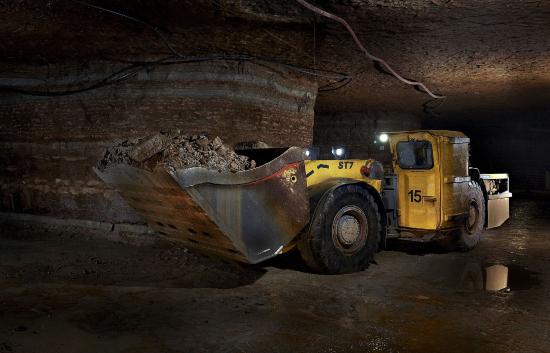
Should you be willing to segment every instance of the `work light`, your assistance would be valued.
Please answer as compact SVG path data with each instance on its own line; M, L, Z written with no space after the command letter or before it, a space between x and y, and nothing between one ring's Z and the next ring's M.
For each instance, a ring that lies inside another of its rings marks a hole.
M347 152L345 148L341 146L333 146L332 148L332 152L333 156L337 159L341 159L346 158L346 156Z

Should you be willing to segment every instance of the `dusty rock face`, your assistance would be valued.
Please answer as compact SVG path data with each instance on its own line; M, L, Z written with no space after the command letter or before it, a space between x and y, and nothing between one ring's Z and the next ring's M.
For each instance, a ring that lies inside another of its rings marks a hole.
M238 151L238 150L257 149L270 148L270 146L266 143L262 141L247 141L243 142L240 142L236 144L235 144L234 148Z
M544 108L548 102L547 83L550 76L548 51L550 47L550 1L484 1L482 6L475 0L444 1L440 0L325 0L309 1L350 22L359 38L372 53L385 59L400 73L406 77L422 81L432 89L448 97L442 105L431 103L438 113L455 112L482 107L491 110ZM344 111L353 112L369 109L394 110L422 113L429 97L381 72L359 52L350 35L340 23L316 16L294 0L209 0L166 1L160 2L119 0L93 2L108 8L126 13L166 30L167 38L178 51L188 56L194 53L215 54L246 54L301 66L346 73L353 76L353 81L340 90L321 93L315 111L330 112ZM32 63L30 75L22 83L49 81L56 63L64 64L61 70L64 74L77 62L91 63L106 57L118 63L144 59L157 59L170 51L153 31L123 18L70 1L4 1L4 21L0 21L0 36L4 60L0 66L3 76L17 80L27 65ZM47 73L42 76L39 67L44 67ZM87 77L91 68L84 68Z
M104 170L110 166L118 164L126 164L152 171L159 168L181 169L195 167L201 167L222 172L236 172L254 168L256 164L246 156L237 154L232 148L224 144L218 136L212 139L205 135L195 135L189 136L180 134L179 130L166 132L160 132L147 138L139 138L123 140L108 148L103 158L97 165L98 169Z
M80 94L63 97L31 97L5 94L0 100L0 212L22 212L63 218L84 219L117 223L145 223L116 192L101 182L91 168L103 157L107 148L123 140L151 136L164 127L179 129L189 136L203 134L222 137L225 144L232 146L241 141L261 140L274 147L311 145L316 84L287 70L277 70L250 63L222 61L162 66L119 84ZM110 65L99 76L107 75L117 68ZM16 75L21 71L11 70Z

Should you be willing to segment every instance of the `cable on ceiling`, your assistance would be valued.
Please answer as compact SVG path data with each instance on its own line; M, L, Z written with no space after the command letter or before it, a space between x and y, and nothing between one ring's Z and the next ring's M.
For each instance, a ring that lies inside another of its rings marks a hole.
M322 86L318 88L319 93L320 92L326 92L338 90L346 86L351 83L352 79L352 77L348 77ZM336 84L340 83L340 85L335 86L337 85Z
M72 95L114 84L124 81L133 77L143 70L159 65L200 62L218 60L243 61L252 61L259 65L261 62L278 64L288 69L308 75L330 79L335 81L319 87L319 91L323 92L328 91L333 91L344 87L350 83L353 78L349 75L333 71L299 66L270 59L257 57L244 54L216 54L204 57L185 56L176 50L169 42L157 26L152 25L145 21L118 11L109 9L80 0L69 0L71 1L92 8L122 17L146 26L154 31L173 55L151 62L148 61L135 63L123 68L91 85L71 90L51 91L28 90L20 87L5 85L0 85L0 92L8 92L34 96L41 96L48 97Z
M173 55L180 57L185 57L181 53L174 48L169 42L158 27L151 24L145 21L118 11L113 10L96 5L80 0L69 0L71 1L92 8L105 12L112 14L117 15L135 22L143 25L151 29L162 41L167 48L171 51Z
M301 67L294 65L263 58L263 59L255 57L243 55L241 56L242 60L260 60L268 62L274 62L293 70L314 76L335 79L336 81L320 87L318 91L333 91L344 87L350 83L352 79L352 77L346 74L337 73L333 71L317 69L315 63L313 69L304 70L304 67ZM164 36L158 27L152 25L145 21L121 12L116 11L99 6L80 0L69 0L77 3L102 11L116 15L144 25L150 28L158 35L169 50L176 56L183 59L187 63L188 58L176 50L174 48ZM331 77L327 75L319 74L319 72L329 72L337 74L337 76ZM220 59L235 60L235 58L220 57ZM336 87L329 87L342 82L345 83ZM269 34L278 38L270 32L264 29ZM206 58L202 60L212 60L212 58ZM221 6L218 2L214 1L216 3L221 7Z
M426 93L435 99L442 99L447 97L441 95L435 94L430 90L421 82L406 79L400 75L384 60L369 53L369 52L363 45L349 24L344 19L315 6L303 0L295 0L300 4L310 10L322 16L333 20L343 25L351 35L355 43L368 58L380 64L399 80L409 85L421 88Z
M0 92L8 92L34 96L52 97L61 96L66 96L81 93L114 84L127 80L133 77L143 70L159 64L168 58L164 58L159 60L150 62L131 64L96 82L87 86L70 90L53 91L47 90L48 91L29 90L14 86L0 85Z
M319 88L320 91L331 91L342 88L350 82L352 78L347 75L328 70L324 70L302 67L277 61L269 60L241 54L217 54L215 55L199 57L195 56L184 57L178 56L169 56L158 60L152 61L137 62L123 68L104 78L92 84L83 87L70 90L51 91L29 90L15 86L4 85L0 85L0 92L7 92L35 96L51 97L72 95L96 89L124 81L136 76L141 71L153 68L160 65L169 65L210 61L224 60L229 61L246 61L265 66L268 64L276 64L297 72L308 75L330 79L335 81ZM335 87L337 83L342 83Z

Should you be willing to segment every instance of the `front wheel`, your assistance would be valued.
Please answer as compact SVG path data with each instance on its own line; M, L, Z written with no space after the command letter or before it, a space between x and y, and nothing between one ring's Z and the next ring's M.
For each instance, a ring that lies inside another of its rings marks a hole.
M366 269L372 260L380 242L381 228L380 213L374 197L364 188L355 184L341 186L328 192L318 206L310 225L309 231L301 237L298 243L298 248L303 259L309 267L319 272L334 274L355 272Z

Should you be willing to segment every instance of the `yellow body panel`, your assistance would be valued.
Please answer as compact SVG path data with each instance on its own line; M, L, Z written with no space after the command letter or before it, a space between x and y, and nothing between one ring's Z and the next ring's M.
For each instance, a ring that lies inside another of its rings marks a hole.
M382 194L382 180L366 178L361 174L361 167L370 164L372 160L349 159L345 160L317 160L305 161L305 166L308 188L312 194L325 192L325 187L348 181L358 181L368 183L382 196L383 202L387 202L391 216L395 216L390 226L419 237L463 226L469 210L471 191L477 181L472 181L469 175L469 139L462 132L445 130L423 130L388 133L393 163L393 176L388 177L390 181L386 188L386 194ZM508 217L508 198L512 195L507 191L497 195L489 195L488 216L489 224L501 225ZM499 179L508 179L507 174L487 176L486 180ZM395 176L397 180L397 191L393 189ZM397 146L401 142L414 142L416 143ZM429 153L429 145L431 145L431 157ZM417 142L426 141L431 144Z
M398 223L400 227L427 230L436 230L450 228L458 225L461 216L467 212L468 208L467 190L469 190L468 161L469 152L468 147L469 139L461 132L441 130L437 131L426 130L395 133L390 135L390 145L393 157L394 171L398 178ZM433 167L429 169L405 169L400 167L397 154L397 143L411 140L422 141L428 141L432 144L433 162Z
M471 182L469 175L469 144L467 139L452 139L440 138L440 144L442 184L442 190L441 195L442 201L441 210L441 228L448 228L456 226L460 216L465 216L468 211L470 191L469 183Z
M439 228L440 224L440 163L438 153L438 143L437 138L428 132L412 132L410 133L400 133L390 135L390 145L394 159L394 171L398 178L397 207L397 211L398 223L400 227L407 228L430 230L435 230ZM427 141L431 142L433 155L433 166L429 169L404 169L400 167L397 157L397 144L400 142L405 142L410 140Z
M305 168L308 188L325 182L330 180L341 179L350 179L367 183L373 187L379 192L381 192L382 184L382 180L367 178L361 174L361 167L365 165L370 160L349 159L344 160L313 160L305 161Z

